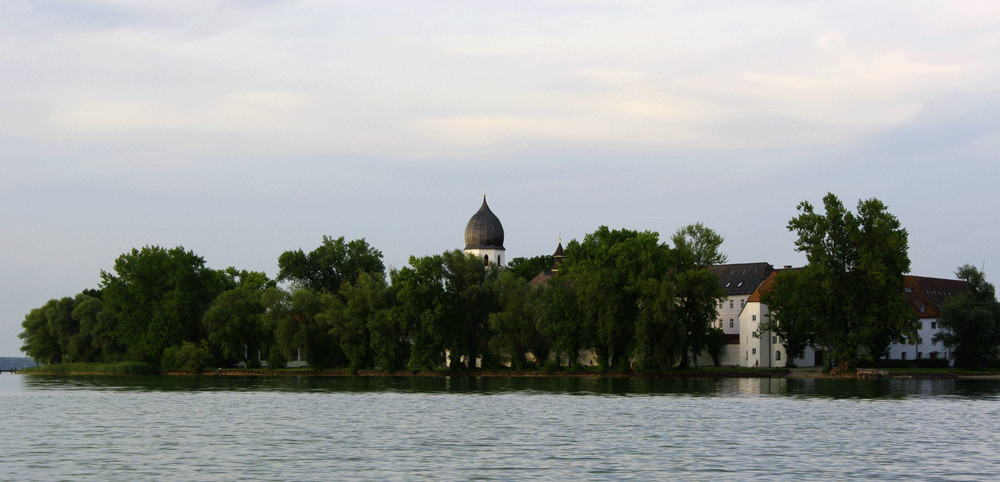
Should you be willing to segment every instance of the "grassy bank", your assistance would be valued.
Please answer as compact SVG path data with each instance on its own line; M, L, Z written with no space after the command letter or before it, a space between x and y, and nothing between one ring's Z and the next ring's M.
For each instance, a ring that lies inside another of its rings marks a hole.
M21 373L32 374L59 375L154 375L159 373L157 369L151 364L139 362L119 362L115 363L78 363L43 365L25 369Z

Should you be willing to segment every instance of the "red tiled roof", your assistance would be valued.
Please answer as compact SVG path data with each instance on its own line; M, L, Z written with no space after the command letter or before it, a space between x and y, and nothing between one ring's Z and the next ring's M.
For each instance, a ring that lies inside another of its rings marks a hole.
M904 297L920 318L936 318L940 316L940 310L944 302L948 298L968 291L968 283L963 280L958 280L922 277L906 275L904 279Z
M747 300L747 302L762 302L762 296L772 290L774 285L776 276L781 272L788 271L796 271L804 268L785 268L783 269L776 269L768 275L751 294Z
M904 286L903 293L905 301L913 308L920 318L936 318L940 316L940 309L944 302L948 298L968 291L968 285L966 281L949 279L933 278L908 275L904 275ZM748 298L746 302L760 302L763 295L771 291L774 285L777 274L788 269L781 269L773 271ZM790 270L799 270L803 268L793 268Z

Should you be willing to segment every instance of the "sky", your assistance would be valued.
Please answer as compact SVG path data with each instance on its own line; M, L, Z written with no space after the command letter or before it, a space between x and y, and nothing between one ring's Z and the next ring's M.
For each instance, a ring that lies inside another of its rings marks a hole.
M203 257L210 268L235 267L277 275L277 258L283 251L319 247L323 236L363 238L383 253L386 266L402 268L409 258L463 248L464 227L484 196L505 227L507 258L552 254L559 240L580 239L600 226L657 231L663 239L685 225L699 221L726 237L722 248L731 262L769 262L777 267L805 263L786 227L802 200L818 205L832 191L850 208L863 199L881 199L908 231L912 274L948 278L963 263L981 267L994 284L1000 271L1000 161L1000 10L993 1L803 2L398 1L13 1L0 2L0 344L0 356L19 355L21 323L31 309L96 286L120 254L142 246L184 247Z

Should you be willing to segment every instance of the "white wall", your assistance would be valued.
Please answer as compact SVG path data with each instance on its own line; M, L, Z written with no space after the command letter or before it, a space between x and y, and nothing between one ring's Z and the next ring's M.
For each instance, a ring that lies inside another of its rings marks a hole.
M903 359L912 360L922 358L934 358L936 352L936 358L952 359L951 354L941 342L935 343L932 342L934 336L941 331L938 318L923 318L919 320L920 326L918 330L918 339L910 343L895 343L890 345L889 354L889 359Z
M739 315L749 295L744 294L742 295L732 295L725 298L717 308L716 326L721 327L726 334L740 334L739 319Z
M485 256L489 256L489 262L492 264L496 264L500 266L505 266L506 258L505 250L499 249L467 249L463 251L467 254L471 254L481 259Z
M739 366L748 367L786 367L788 363L788 354L779 337L770 332L765 332L759 337L754 336L762 320L771 315L766 304L758 302L748 303L740 315L740 351ZM803 357L795 359L795 366L800 367L808 367L815 366L815 351L811 346L804 350Z

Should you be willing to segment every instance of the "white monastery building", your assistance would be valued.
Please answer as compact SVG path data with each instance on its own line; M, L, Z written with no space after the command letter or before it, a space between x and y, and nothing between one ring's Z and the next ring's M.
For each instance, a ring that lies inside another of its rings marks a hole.
M905 275L903 294L905 300L919 317L918 338L901 343L892 343L889 348L889 359L898 360L933 359L944 358L952 361L951 355L941 342L933 343L934 336L942 330L939 321L941 307L947 298L966 292L968 288L966 281ZM747 300L746 305L739 314L741 359L738 366L749 367L786 367L788 360L787 353L779 338L770 332L758 333L760 322L771 315L767 305L762 302L762 296L773 288L775 278L782 270L775 270L757 287ZM801 358L795 358L795 364L798 368L823 365L823 352L812 347L807 347Z

